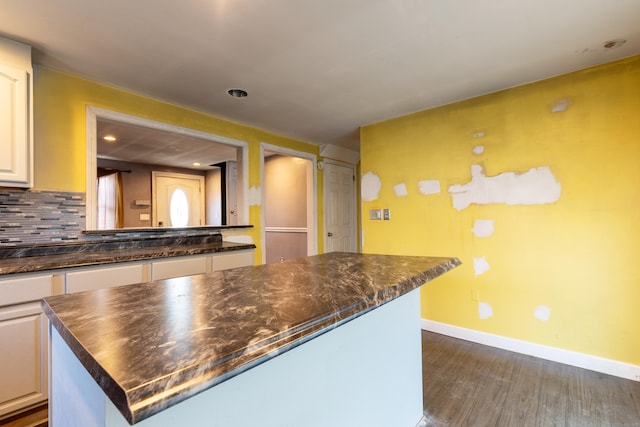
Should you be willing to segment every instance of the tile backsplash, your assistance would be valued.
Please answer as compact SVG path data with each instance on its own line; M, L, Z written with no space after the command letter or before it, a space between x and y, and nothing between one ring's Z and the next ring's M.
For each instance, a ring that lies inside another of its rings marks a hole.
M86 206L84 193L28 190L29 191L0 189L0 246L10 246L28 244L42 244L66 241L73 241L82 239L81 231L85 229Z

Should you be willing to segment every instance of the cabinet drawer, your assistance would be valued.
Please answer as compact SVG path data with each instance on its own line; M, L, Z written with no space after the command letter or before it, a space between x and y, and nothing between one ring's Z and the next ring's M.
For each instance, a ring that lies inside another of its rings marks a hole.
M233 268L253 265L254 254L254 250L244 250L242 251L231 251L227 253L220 253L213 255L213 271L218 271Z
M4 306L39 300L44 297L53 295L53 275L41 275L39 276L33 276L18 278L4 279L0 280L0 306Z
M72 271L67 274L67 279L66 292L71 293L94 290L143 282L144 280L144 272L142 264L132 264L122 266L98 268L80 271Z
M178 277L204 273L207 272L207 256L190 256L170 260L153 262L152 265L152 280L159 280Z

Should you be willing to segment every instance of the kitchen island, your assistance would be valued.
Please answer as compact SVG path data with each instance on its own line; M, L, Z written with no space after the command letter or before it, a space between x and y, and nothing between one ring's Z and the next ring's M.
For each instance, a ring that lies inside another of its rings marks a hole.
M342 253L331 253L277 263L46 298L42 306L51 323L51 375L50 418L51 426L172 426L179 425L200 426L382 426L415 427L422 418L422 389L419 287L460 264L457 258L421 257Z

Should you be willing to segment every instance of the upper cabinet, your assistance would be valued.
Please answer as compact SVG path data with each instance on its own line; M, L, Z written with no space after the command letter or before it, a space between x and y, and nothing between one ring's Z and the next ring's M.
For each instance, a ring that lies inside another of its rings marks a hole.
M19 187L33 187L33 122L32 81L33 71L31 61L31 50L30 46L0 37L0 182L0 186Z

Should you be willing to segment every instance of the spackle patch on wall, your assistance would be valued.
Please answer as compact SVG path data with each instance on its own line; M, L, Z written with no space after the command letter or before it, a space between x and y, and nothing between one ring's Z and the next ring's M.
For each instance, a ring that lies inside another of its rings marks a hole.
M474 257L474 259L473 259L475 275L478 276L490 270L490 267L485 257Z
M439 180L423 180L418 183L420 193L426 195L434 194L438 194L441 192L441 188Z
M249 206L260 206L261 204L261 191L259 187L254 186L249 189L248 198Z
M473 153L477 155L480 155L484 153L484 146L480 145L473 147Z
M490 304L485 302L479 302L478 305L478 312L480 319L487 319L493 316L493 310Z
M548 321L550 317L551 310L548 306L540 305L535 308L534 313L534 317L544 322Z
M408 195L406 184L404 182L394 186L393 189L396 196L403 197Z
M526 205L552 203L560 199L561 187L548 166L533 168L524 173L507 172L491 177L485 177L483 167L479 165L471 165L472 180L467 184L449 186L449 192L452 198L454 208L459 211L466 208L472 204L489 204L504 203L508 205Z
M483 220L477 219L479 220L475 220L474 225L472 230L474 235L477 237L488 237L492 235L494 230L494 220Z
M381 186L381 181L379 177L375 174L371 172L367 172L361 179L361 197L363 201L372 201L378 199Z
M567 110L571 104L572 102L570 98L564 98L566 99L562 99L555 101L551 108L551 112L554 113L563 112Z

